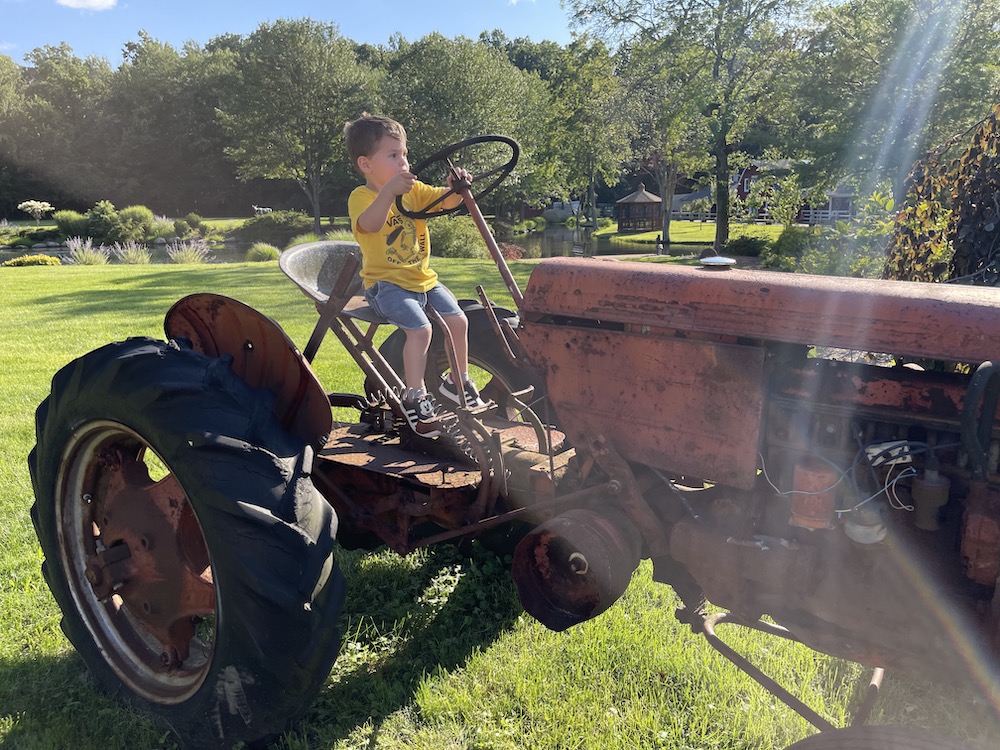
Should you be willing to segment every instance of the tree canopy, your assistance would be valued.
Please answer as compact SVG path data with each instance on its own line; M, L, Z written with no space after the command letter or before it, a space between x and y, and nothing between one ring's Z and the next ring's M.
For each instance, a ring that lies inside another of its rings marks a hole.
M990 109L1000 77L1000 5L962 0L565 0L577 37L567 45L510 38L495 29L474 40L433 34L411 41L397 35L385 46L355 44L330 23L304 19L267 22L248 35L229 34L178 49L140 31L115 70L102 58L78 58L66 44L36 48L20 63L0 54L0 216L15 218L20 201L44 198L59 208L85 208L104 198L120 205L143 203L161 213L247 214L252 202L320 214L343 213L349 189L357 183L344 154L343 123L367 110L397 117L407 126L415 158L472 135L500 132L522 143L522 163L497 197L497 208L542 203L552 198L613 201L649 174L666 205L679 182L713 182L719 217L716 242L727 239L731 175L751 160L779 159L791 165L804 189L851 179L866 186L889 180L898 193L913 160L951 134L965 132Z

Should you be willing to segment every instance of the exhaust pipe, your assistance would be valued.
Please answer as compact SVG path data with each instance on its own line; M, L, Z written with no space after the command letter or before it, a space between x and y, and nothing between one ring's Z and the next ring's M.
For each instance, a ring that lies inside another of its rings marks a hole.
M558 516L533 529L518 545L513 555L512 574L523 609L553 631L561 631L592 618L606 610L624 593L640 560L642 536L630 520L621 511L607 510L597 513L589 510L577 509Z

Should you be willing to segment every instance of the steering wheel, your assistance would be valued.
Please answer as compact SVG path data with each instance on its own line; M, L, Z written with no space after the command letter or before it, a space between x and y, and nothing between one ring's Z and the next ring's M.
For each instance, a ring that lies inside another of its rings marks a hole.
M473 175L472 180L473 184L486 180L486 184L472 193L473 199L477 201L492 191L510 174L519 159L519 145L512 138L496 135L481 135L461 141L446 147L422 161L409 171L419 178L420 173L438 162L443 162L448 170L462 165L461 155L453 161L451 157L472 146L483 144L500 144L509 148L511 154L509 160L500 166ZM415 219L426 219L458 212L466 208L463 203L451 208L435 208L451 196L461 191L462 185L457 183L459 189L451 188L446 192L421 210L411 210L404 208L402 200L403 196L396 196L396 208L402 215ZM474 149L470 152L475 159L475 153L485 149ZM493 151L487 145L485 151Z

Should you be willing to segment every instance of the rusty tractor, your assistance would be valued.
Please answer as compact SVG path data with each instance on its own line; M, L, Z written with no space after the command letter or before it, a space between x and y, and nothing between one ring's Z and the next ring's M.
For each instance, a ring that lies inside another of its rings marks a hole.
M429 545L499 533L514 545L511 573L525 611L557 631L598 616L622 595L641 560L650 559L655 580L672 586L683 603L676 615L822 731L797 744L803 748L960 747L905 727L864 727L866 703L854 727L836 729L729 647L716 632L723 623L755 628L873 667L873 687L885 669L974 683L996 705L1000 628L1000 445L997 420L1000 362L993 359L1000 299L990 288L821 277L740 270L719 259L696 268L571 257L541 260L521 293L476 203L513 170L519 150L510 139L484 135L449 147L413 169L417 174L461 164L480 174L458 189L515 303L499 308L483 293L462 303L470 322L471 361L481 369L486 407L455 406L439 439L411 434L401 413L401 332L375 346L380 321L359 295L358 246L341 242L314 242L285 251L279 265L318 310L316 329L301 351L272 320L231 298L205 292L180 299L165 316L166 341L138 338L103 346L62 368L37 413L37 444L28 459L37 500L31 512L43 550L45 577L63 612L63 628L102 688L173 729L187 747L215 747L267 738L305 711L325 680L340 647L335 622L345 593L336 548L387 546L403 555ZM363 395L326 391L309 365L331 331L367 377ZM447 370L452 348L439 330L428 360L428 378ZM398 203L401 213L416 219L445 213L434 205L415 210ZM332 408L353 410L354 421L334 421ZM706 600L725 611L708 616Z

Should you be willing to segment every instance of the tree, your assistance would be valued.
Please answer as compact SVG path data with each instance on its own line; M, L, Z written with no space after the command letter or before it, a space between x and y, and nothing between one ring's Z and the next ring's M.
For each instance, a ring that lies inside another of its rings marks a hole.
M54 211L54 207L47 201L29 200L20 203L16 208L32 216L38 225L43 216Z
M111 74L110 66L104 58L77 58L66 43L55 46L45 46L34 50L26 56L28 65L23 74L25 85L21 117L15 120L14 157L17 167L46 185L46 193L61 205L83 202L94 194L94 185L102 183L107 167L101 118Z
M699 61L700 73L689 85L692 96L704 104L701 111L710 134L710 150L714 163L717 215L715 244L717 249L728 240L729 218L730 153L750 127L763 113L776 108L783 91L775 82L795 59L795 38L788 21L803 0L567 0L566 5L573 10L577 24L606 38L638 45L660 45L689 54Z
M477 135L496 133L514 138L521 145L521 158L517 168L494 195L495 205L517 201L535 202L548 194L553 166L545 146L550 112L550 97L545 85L537 75L517 69L498 48L462 37L449 39L433 32L411 44L398 36L393 41L394 48L387 65L381 92L387 114L402 122L407 129L410 158L418 161L447 145ZM478 168L492 167L496 164L481 164Z
M897 200L901 199L904 179L917 155L974 123L991 102L1000 79L997 52L1000 42L1000 7L993 3L952 0L849 0L843 3L822 6L814 13L803 49L801 75L796 92L801 122L798 143L810 153L814 172L838 175L849 174L862 181L861 192L866 193L885 177L891 179Z
M320 231L321 194L337 172L344 173L348 167L343 135L343 124L374 104L374 71L358 63L354 44L341 36L334 25L303 19L263 24L240 45L237 78L218 115L233 144L225 152L237 164L241 178L292 179L303 189L312 207L315 231Z
M699 66L688 56L669 54L670 49L656 43L629 49L623 73L629 93L630 111L638 122L638 131L632 149L635 156L634 169L654 177L662 203L662 235L665 243L669 243L672 202L681 175L691 176L707 171L710 165L707 150L708 134L704 119L700 117L697 99L690 95L690 82L699 75Z
M634 133L634 119L629 112L627 92L617 72L616 61L603 43L579 37L566 48L566 65L553 74L551 83L555 100L556 115L563 124L559 132L562 141L559 152L567 173L566 184L570 194L584 198L592 214L592 226L596 227L596 187L598 179L612 185L618 180L623 165L629 161L631 139Z
M18 111L23 105L23 81L20 67L8 56L0 54L0 217L10 214L23 195L20 191L21 176L14 160L16 142L15 135Z

